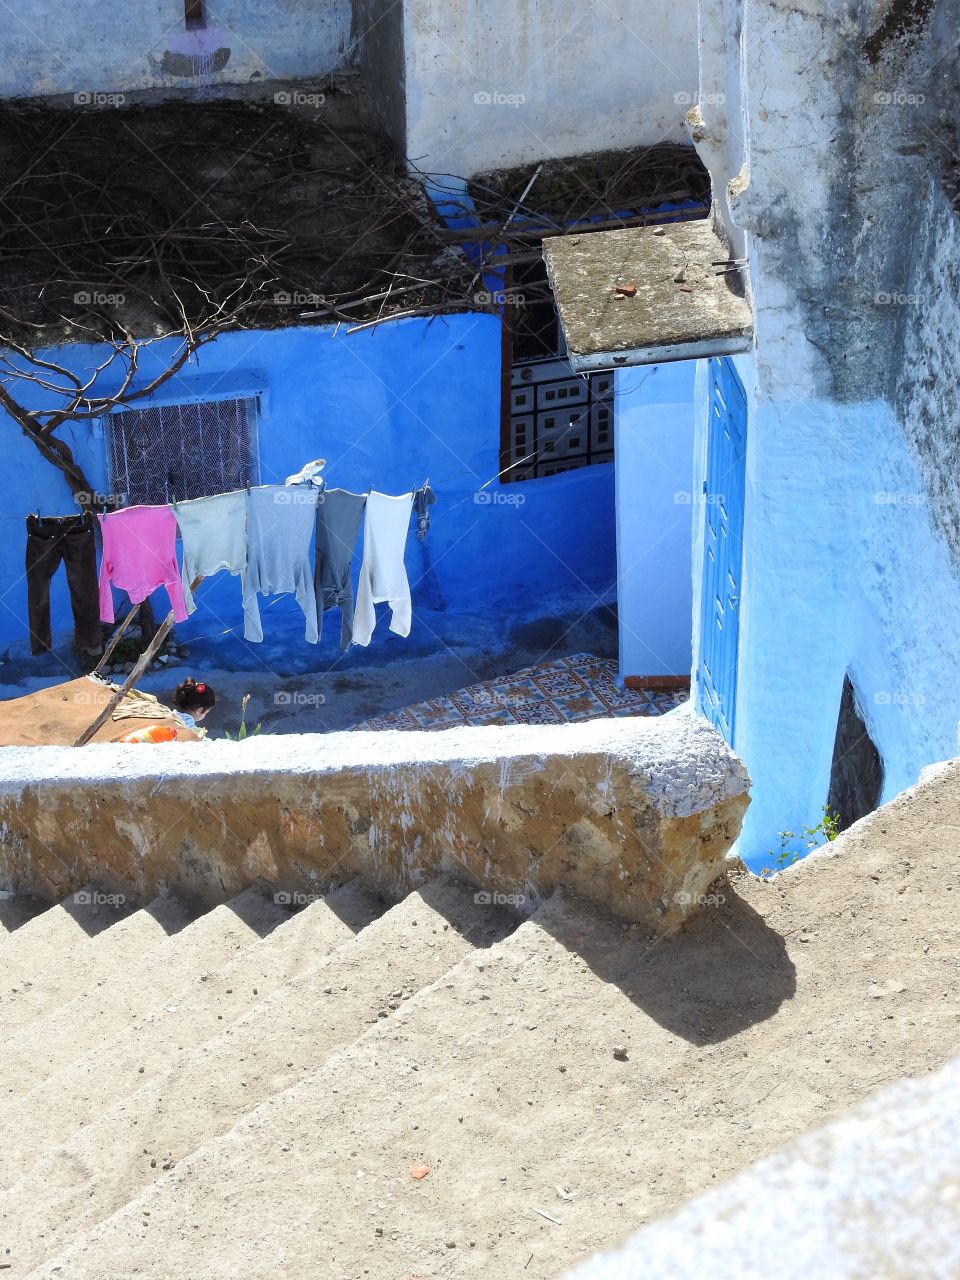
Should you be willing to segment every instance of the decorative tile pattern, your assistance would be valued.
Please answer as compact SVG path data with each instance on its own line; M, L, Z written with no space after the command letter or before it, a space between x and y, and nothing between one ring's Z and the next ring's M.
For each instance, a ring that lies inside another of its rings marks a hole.
M357 730L437 730L465 725L558 724L596 718L642 715L662 715L686 699L686 694L662 693L622 688L617 682L617 662L581 652L463 688L449 696L430 699L378 717L368 719L352 727Z

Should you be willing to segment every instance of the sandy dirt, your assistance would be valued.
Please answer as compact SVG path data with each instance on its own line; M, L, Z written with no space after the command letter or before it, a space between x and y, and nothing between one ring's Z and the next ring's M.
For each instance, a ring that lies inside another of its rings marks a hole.
M450 620L445 614L423 609L416 611L411 636L405 639L390 635L382 618L369 649L353 647L344 654L338 648L339 625L327 620L319 646L305 644L301 632L291 641L289 625L264 626L265 643L248 645L238 634L191 623L177 629L177 639L189 647L190 657L168 670L146 674L137 685L169 703L175 685L188 674L206 680L217 692L219 703L203 722L211 738L238 731L243 695L251 694L247 717L250 727L260 722L268 733L328 732L349 728L360 721L432 697L447 695L470 684L573 653L590 652L599 657L615 657L617 650L617 609L587 591L539 603L540 613ZM67 644L60 644L54 653L34 658L15 648L0 659L0 699L11 699L80 674L79 658Z
M847 832L830 850L765 883L745 874L734 877L720 906L706 910L680 934L659 943L562 895L493 948L473 952L321 1065L169 1171L153 1186L38 1275L94 1280L259 1277L309 1278L517 1276L546 1280L888 1083L937 1068L960 1049L960 874L955 849L960 820L960 765L954 765ZM410 1172L421 1163L431 1171L419 1181Z

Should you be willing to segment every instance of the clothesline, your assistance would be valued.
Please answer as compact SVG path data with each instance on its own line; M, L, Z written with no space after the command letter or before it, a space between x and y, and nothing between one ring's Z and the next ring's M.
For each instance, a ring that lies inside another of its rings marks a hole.
M429 508L436 500L427 480L420 488L394 497L372 489L359 495L317 480L324 460L316 460L281 484L252 485L219 494L161 504L139 504L97 515L103 548L97 576L92 521L72 517L28 518L28 561L43 562L42 571L28 577L32 641L34 606L49 613L49 581L64 556L74 612L89 610L90 581L96 582L100 620L114 623L113 588L124 591L136 606L162 585L170 598L173 621L184 622L196 608L190 585L225 570L241 579L245 639L259 643L263 637L257 596L293 593L305 616L305 640L318 643L323 613L336 605L341 609L341 647L369 644L377 622L375 604L390 603L390 629L403 637L410 633L413 606L403 556L414 510L421 539L430 525ZM352 578L353 552L362 525L363 551L356 601ZM70 568L80 555L86 564L83 579ZM37 652L50 643L38 631ZM182 551L182 568L177 555L178 534Z
M272 488L308 488L308 485L289 485L281 481L277 481L259 485L248 485L240 488L229 490L213 495L202 495L196 498L172 499L168 502L158 503L135 503L108 511L98 512L98 514L112 514L116 511L127 511L133 509L161 510L187 502L196 502L205 501L208 497L235 496ZM39 508L27 513L35 518L56 520L75 518L71 515L65 516L60 515L43 517ZM416 494L431 486L428 478L422 485L408 492ZM0 515L0 519L12 520L22 523L26 516L16 516ZM372 486L356 496L368 496L375 491ZM321 494L327 487L326 482L319 486L312 486ZM113 506L108 503L96 504L105 508Z

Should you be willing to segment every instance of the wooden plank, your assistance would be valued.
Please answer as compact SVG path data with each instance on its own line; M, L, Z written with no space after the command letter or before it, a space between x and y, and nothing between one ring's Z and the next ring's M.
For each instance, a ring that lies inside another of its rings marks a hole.
M625 688L655 692L677 692L690 690L690 679L689 675L681 676L653 675L655 676L625 676L624 681Z
M78 747L85 745L107 721L122 700L143 674L162 645L174 624L174 616L172 608L118 691L111 698L94 721L80 736L74 745ZM191 585L191 594L197 589L202 581L202 576L197 576Z
M140 603L131 606L126 616L118 628L116 628L108 643L100 660L91 675L99 676L108 663L121 638L140 610Z

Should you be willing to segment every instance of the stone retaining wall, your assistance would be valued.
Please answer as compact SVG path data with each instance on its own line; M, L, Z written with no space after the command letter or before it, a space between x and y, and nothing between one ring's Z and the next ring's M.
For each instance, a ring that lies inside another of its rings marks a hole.
M706 721L687 712L660 719L601 720L559 727L464 728L438 733L357 733L255 737L244 742L0 749L0 885L57 899L90 882L146 902L164 885L219 903L259 879L290 892L293 902L359 874L390 895L400 895L444 870L457 870L491 895L503 895L526 914L561 882L624 917L667 932L703 904L741 827L749 783L745 768Z

